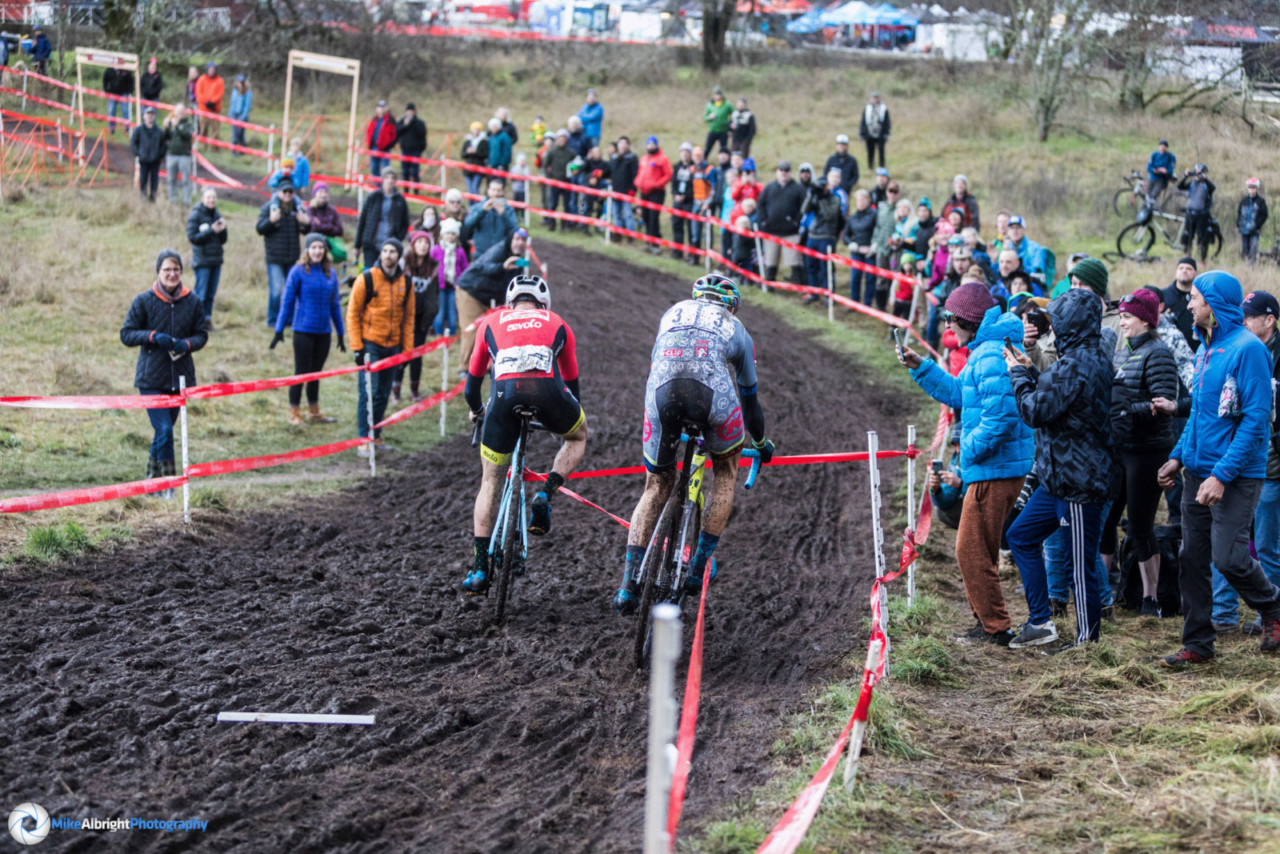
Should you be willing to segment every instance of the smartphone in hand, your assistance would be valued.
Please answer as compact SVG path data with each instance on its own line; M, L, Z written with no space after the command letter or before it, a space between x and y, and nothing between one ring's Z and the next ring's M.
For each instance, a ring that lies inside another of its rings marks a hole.
M1006 349L1012 351L1017 351L1009 336L1004 336L1004 345Z
M893 334L897 355L900 360L905 359L904 348L904 344L905 330L900 327L894 327Z

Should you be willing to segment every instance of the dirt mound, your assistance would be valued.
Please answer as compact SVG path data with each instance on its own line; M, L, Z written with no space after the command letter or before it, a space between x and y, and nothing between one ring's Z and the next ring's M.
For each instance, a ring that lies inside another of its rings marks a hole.
M635 851L641 828L647 715L647 678L629 667L632 622L609 610L625 542L623 529L601 514L561 498L552 534L535 542L504 628L489 627L487 603L460 597L457 587L470 561L470 519L479 466L463 435L425 455L379 461L399 472L293 509L177 531L108 558L88 559L55 571L23 571L0 587L0 753L5 757L1 803L40 802L54 817L204 818L206 833L131 832L113 837L54 830L43 849L78 852L94 845L159 851L187 847L245 851ZM777 720L858 645L871 569L865 466L768 469L753 493L740 493L720 555L722 573L710 591L703 700L685 826L727 806L766 777ZM559 310L577 332L591 432L586 468L638 463L642 394L652 339L662 307L686 294L688 283L624 263L544 244ZM862 448L866 429L890 430L911 403L863 397L857 365L816 345L749 303L741 315L757 341L762 402L780 454ZM222 710L374 713L372 728L215 723ZM639 476L576 482L583 495L626 517L640 492ZM545 470L555 449L545 436L531 447L531 465Z

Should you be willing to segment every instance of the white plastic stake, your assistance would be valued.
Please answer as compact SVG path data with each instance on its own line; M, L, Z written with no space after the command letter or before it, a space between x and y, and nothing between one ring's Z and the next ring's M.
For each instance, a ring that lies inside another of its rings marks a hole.
M915 458L908 454L907 459L907 526L914 539L916 522L916 506L915 495L916 473ZM916 562L914 561L908 566L907 581L907 603L909 608L914 605L915 591L915 574ZM908 425L907 450L914 448L916 441L916 425Z
M182 464L182 475L186 478L189 462L188 447L187 407L185 403L180 407L180 433ZM189 524L191 521L189 484L185 482L182 486L184 523ZM185 397L186 380L184 376L179 377L180 393Z
M883 578L885 574L884 536L881 519L881 496L880 489L881 483L877 457L879 449L878 434L874 431L867 431L868 442L872 521L876 575L877 579ZM887 591L882 585L880 589L881 603L881 629L887 633L888 614L887 609Z
M673 743L676 732L676 707L674 695L675 662L679 654L681 639L681 620L679 607L668 602L653 607L650 615L653 625L651 650L648 752L645 804L644 854L666 854L669 848L667 829L667 809L675 759Z
M855 781L861 750L867 727L867 721L855 721L848 744L848 750L844 772L844 786L847 791L852 791ZM878 639L870 642L865 667L867 672L873 671L879 659L881 643Z
M274 151L275 125L272 123L269 127L272 132L268 134L267 142L268 146L267 152L268 154L268 169L273 172L277 165L274 158Z
M613 200L609 197L605 197L605 219L607 224L604 230L604 241L607 245L611 243L613 224Z
M56 121L57 144L58 150L58 160L60 166L63 162L62 139L62 132L61 121L59 117Z
M442 384L441 388L442 392L448 390L449 384L449 376L448 372L449 362L449 351L447 343L442 349ZM440 434L442 438L446 435L446 409L447 401L442 400L440 406Z
M758 231L755 235L756 254L758 271L761 276L761 289L763 293L768 290L764 273L765 268L764 263L763 243Z
M831 296L834 290L834 263L830 255L828 255L827 262L827 285L828 295L827 299L828 315L829 322L834 323L834 302Z
M712 261L710 251L712 243L712 233L714 226L713 222L704 223L703 235L704 239L704 249L706 252L704 255L705 271L708 275L712 268Z
M217 722L255 722L366 725L374 725L376 716L368 715L317 714L293 713L243 712L220 712L217 716Z
M364 356L366 370L364 374L366 393L366 405L369 432L368 436L369 442L367 446L369 450L370 477L376 477L376 447L373 442L374 438L374 420L373 381L372 372L367 368L372 362L371 356L367 351Z

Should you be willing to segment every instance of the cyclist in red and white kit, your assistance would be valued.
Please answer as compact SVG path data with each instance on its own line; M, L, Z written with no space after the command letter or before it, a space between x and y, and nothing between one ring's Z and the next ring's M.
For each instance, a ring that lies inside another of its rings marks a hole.
M550 309L550 293L546 282L539 276L523 275L513 278L507 287L505 308L480 320L464 393L473 421L482 419L482 483L476 499L473 520L475 563L462 588L476 594L487 591L491 575L487 557L501 485L520 434L516 406L536 410L538 421L564 440L543 489L536 494L530 509L529 533L542 535L551 529L551 500L582 459L587 438L586 415L579 401L578 371L573 330ZM483 405L480 391L486 373L493 374L488 405Z

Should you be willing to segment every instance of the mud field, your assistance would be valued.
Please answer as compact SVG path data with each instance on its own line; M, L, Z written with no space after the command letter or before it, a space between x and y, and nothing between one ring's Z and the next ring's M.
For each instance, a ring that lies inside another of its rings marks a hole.
M531 543L530 573L518 582L505 627L490 627L486 600L466 600L457 589L471 558L470 517L479 470L477 454L462 435L419 456L380 455L380 470L391 474L289 510L239 518L202 514L192 528L52 569L19 567L0 586L0 806L36 801L56 817L202 818L208 832L131 831L113 835L55 829L39 850L395 851L636 851L642 824L648 677L629 666L633 623L610 610L625 541L624 529L603 515L560 497L551 534ZM683 827L687 831L766 781L779 722L858 645L871 569L865 466L847 465L767 469L751 494L740 489L709 600L702 708ZM555 304L576 331L591 433L584 469L639 463L642 392L653 334L664 306L687 294L687 283L628 264L543 243ZM756 339L762 404L780 454L862 449L868 428L895 436L916 401L863 398L857 365L804 339L775 317L749 305L740 315ZM216 723L223 710L375 713L371 727ZM631 476L573 482L587 498L628 517L642 481ZM531 446L530 465L546 470L555 441L543 436ZM886 467L886 490L897 482L897 466Z

